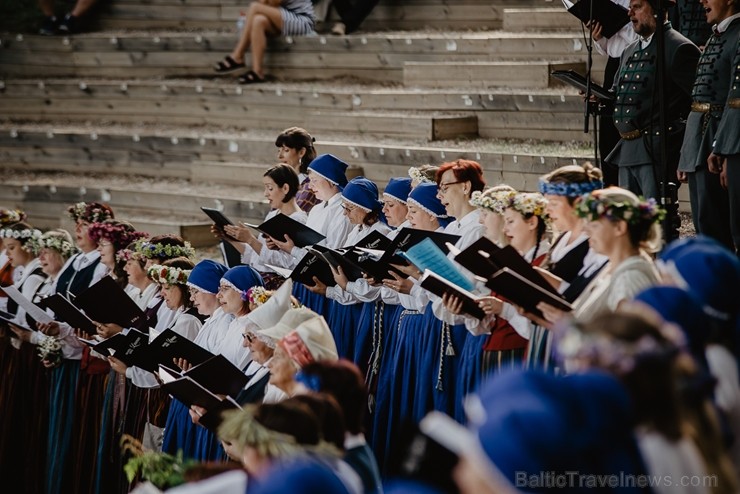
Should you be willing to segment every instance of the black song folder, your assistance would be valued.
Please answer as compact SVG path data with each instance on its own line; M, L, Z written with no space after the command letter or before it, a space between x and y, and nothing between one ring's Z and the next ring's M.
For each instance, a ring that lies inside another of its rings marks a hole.
M627 9L614 3L610 0L580 0L574 3L568 0L563 0L564 5L568 11L582 22L587 24L591 18L602 25L602 35L606 38L610 38L625 26L630 21Z
M287 234L293 241L296 246L301 248L316 244L327 238L325 236L302 223L282 213L279 213L268 220L259 225L245 224L281 242Z
M115 280L109 276L105 276L99 281L78 295L73 303L80 309L92 320L101 323L114 323L124 328L135 327L145 317L144 313L133 300Z
M86 333L91 334L97 334L96 328L93 322L73 304L61 294L54 294L40 301L38 306L51 309L54 313L55 319L60 320L68 324L73 328L81 330Z

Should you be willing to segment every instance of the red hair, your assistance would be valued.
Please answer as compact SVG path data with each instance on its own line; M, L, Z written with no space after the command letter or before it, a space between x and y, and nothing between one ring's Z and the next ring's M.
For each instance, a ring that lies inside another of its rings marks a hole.
M455 177L456 181L461 182L469 181L471 184L471 195L473 191L482 191L486 184L481 165L475 161L463 159L459 159L451 162L446 162L441 165L437 171L435 177L438 186L439 186L443 175L446 171L451 170Z

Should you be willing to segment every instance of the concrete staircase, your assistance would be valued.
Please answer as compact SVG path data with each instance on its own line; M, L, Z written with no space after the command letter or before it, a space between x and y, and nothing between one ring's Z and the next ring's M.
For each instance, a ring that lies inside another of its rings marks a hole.
M0 190L0 206L15 205L29 209L33 221L48 227L60 224L64 204L85 198L105 200L151 231L179 231L198 243L211 242L200 206L217 206L236 219L260 220L266 212L261 200L260 174L275 161L274 138L285 126L302 125L317 138L317 151L334 153L352 164L354 174L362 173L383 186L391 176L405 175L408 167L466 157L481 162L491 183L505 182L523 190L535 190L537 177L553 168L591 157L590 136L582 133L582 100L572 89L561 86L549 76L553 69L585 70L586 50L579 23L545 0L426 0L382 1L357 34L341 37L321 35L273 40L266 61L266 70L277 79L261 85L239 86L232 76L215 76L209 67L228 52L235 40L234 21L243 6L235 0L113 0L97 22L101 31L69 37L47 37L10 33L0 33L0 157L7 176ZM595 73L601 72L603 60L596 58Z

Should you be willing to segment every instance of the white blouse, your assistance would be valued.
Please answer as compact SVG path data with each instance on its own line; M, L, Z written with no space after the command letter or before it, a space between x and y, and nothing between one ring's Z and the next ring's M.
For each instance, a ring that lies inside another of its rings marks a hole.
M234 316L225 312L222 307L218 307L214 312L204 323L194 341L198 345L212 353L216 354L223 341L223 339L228 332L230 324L234 318Z
M327 237L318 244L335 249L344 245L353 226L342 210L342 195L338 193L331 198L313 207L308 215L306 225ZM292 270L307 253L305 248L294 247L291 253L293 259L290 266L282 266Z

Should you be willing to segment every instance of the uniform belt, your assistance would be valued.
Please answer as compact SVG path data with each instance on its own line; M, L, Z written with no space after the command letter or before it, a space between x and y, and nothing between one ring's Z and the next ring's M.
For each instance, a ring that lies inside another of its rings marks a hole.
M720 112L723 110L723 106L719 104L692 102L691 106L691 110L697 112L705 113L714 112Z
M639 138L643 135L647 135L650 133L648 128L641 130L637 129L627 132L620 132L620 137L624 140L631 141L629 140L634 140ZM659 137L660 131L656 131L652 134ZM667 130L671 132L674 128L673 126L669 126Z
M728 107L731 108L736 109L740 109L740 98L736 98L732 99L729 99L728 102Z

